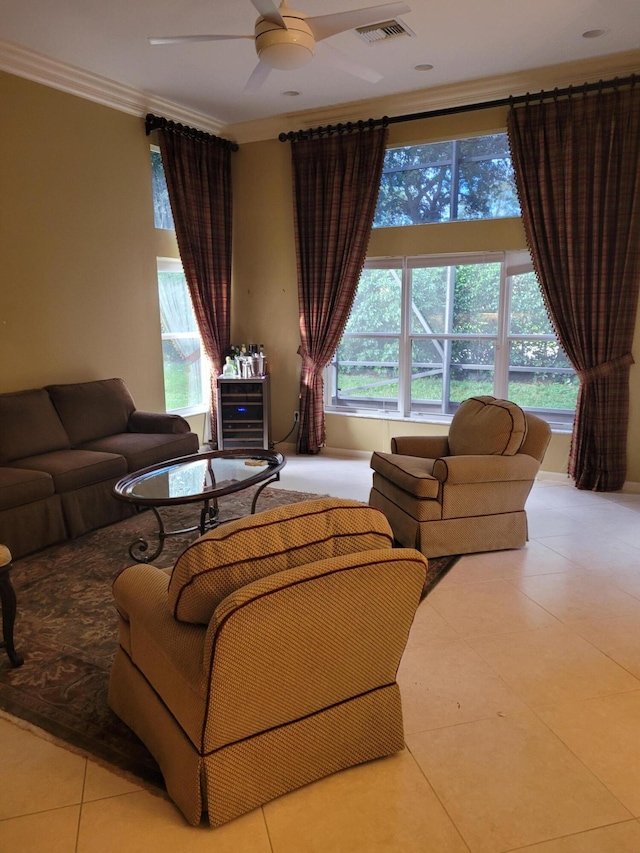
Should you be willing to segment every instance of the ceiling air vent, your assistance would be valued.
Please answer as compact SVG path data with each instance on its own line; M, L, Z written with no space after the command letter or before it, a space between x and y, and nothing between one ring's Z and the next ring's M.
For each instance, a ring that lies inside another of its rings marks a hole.
M382 41L403 36L415 37L415 33L403 23L398 20L394 19L379 23L356 28L355 31L363 40L370 44L376 43Z

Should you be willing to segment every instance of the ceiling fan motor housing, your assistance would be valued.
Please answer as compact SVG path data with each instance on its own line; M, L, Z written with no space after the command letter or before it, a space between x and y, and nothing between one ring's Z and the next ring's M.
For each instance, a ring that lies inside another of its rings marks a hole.
M282 14L287 30L261 17L256 21L255 30L255 46L259 59L272 68L283 70L292 70L302 67L312 60L314 55L316 42L310 27L305 21L303 13L287 9L288 14L293 11L294 15Z

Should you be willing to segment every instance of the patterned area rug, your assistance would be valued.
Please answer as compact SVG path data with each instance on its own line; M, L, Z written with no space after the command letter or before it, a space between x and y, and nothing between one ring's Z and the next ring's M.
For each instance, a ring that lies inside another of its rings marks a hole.
M152 548L157 524L150 511L15 561L11 577L19 601L14 643L25 659L23 667L11 669L6 654L0 649L0 709L42 729L81 750L153 784L164 786L157 764L141 742L107 706L108 675L117 645L117 617L111 593L111 582L119 571L132 563L128 547L139 537L148 538ZM319 496L266 487L258 501L258 511ZM198 522L199 505L163 509L166 529L183 529ZM253 490L220 499L221 519L239 518L249 512ZM172 565L181 550L195 538L195 533L167 538L164 550L153 564L164 567ZM429 562L429 576L423 596L433 587L456 558L442 558Z

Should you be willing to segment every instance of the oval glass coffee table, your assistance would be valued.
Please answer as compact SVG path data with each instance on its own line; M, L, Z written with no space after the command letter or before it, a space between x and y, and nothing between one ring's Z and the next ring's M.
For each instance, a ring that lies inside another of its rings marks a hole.
M114 494L117 498L152 510L158 522L158 546L151 554L148 541L142 538L135 540L129 548L129 555L137 562L147 563L156 559L162 551L166 537L198 531L202 534L219 525L218 498L259 484L252 500L251 511L253 515L260 494L266 486L280 479L279 473L286 463L285 457L276 451L249 448L205 452L163 462L131 473L120 479L114 486ZM158 508L202 502L199 524L178 530L166 530Z

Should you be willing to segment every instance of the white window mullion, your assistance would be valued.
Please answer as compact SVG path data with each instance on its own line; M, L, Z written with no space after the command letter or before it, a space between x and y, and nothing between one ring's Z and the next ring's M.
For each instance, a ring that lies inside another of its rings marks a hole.
M407 258L402 259L402 310L400 347L399 358L399 383L398 406L400 414L404 417L409 417L411 409L411 390L412 356L411 322L412 314L411 272L407 263Z
M507 398L509 366L509 340L508 336L510 312L510 279L507 275L507 260L505 256L501 264L498 318L498 336L495 343L494 372L494 395L499 398Z

